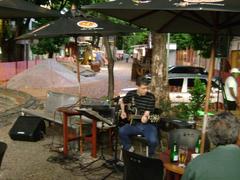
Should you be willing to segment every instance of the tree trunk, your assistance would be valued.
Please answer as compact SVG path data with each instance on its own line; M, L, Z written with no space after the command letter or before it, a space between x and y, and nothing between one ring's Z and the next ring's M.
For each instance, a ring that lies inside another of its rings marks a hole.
M169 91L168 87L167 70L168 69L167 64L167 53L166 46L167 38L166 34L153 33L153 37L152 35L153 41L152 59L151 74L152 72L151 90L155 96L156 100L156 107L159 107L161 102L164 102L169 101Z
M53 54L55 54L53 52L49 52L48 54L48 58L53 58Z
M109 43L109 38L107 37L103 37L103 40L106 51L106 53L108 61L108 98L111 99L113 98L114 94L114 70L113 72L114 66L114 60L111 50Z

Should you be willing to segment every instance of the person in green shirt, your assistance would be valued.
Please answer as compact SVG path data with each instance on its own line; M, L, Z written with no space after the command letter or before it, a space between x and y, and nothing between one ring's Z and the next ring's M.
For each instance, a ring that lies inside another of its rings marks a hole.
M208 129L208 136L210 140L216 147L212 151L203 154L197 157L190 162L187 166L181 180L239 180L240 178L240 121L234 115L229 112L223 112L214 116L209 120Z

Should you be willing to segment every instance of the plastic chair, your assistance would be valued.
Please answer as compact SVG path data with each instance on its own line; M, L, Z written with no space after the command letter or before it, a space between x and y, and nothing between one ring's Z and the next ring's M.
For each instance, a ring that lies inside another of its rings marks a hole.
M5 152L7 148L7 144L3 142L0 142L0 168L1 166L1 165Z
M162 180L163 178L164 170L163 163L160 159L156 159L150 158L143 156L130 152L123 150L124 169L124 173L123 178L125 180L150 180L148 179L155 180Z
M183 145L189 148L190 149L194 149L197 141L200 136L201 136L201 132L199 130L193 129L173 129L175 130L171 130L169 133L168 147L171 148L173 145L175 141L179 147L179 145ZM210 145L209 139L206 136L205 147L205 151L209 151Z

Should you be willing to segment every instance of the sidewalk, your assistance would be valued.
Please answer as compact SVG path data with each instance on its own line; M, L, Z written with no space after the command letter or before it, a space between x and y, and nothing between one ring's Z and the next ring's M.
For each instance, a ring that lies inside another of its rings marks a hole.
M99 98L103 96L107 96L108 90L108 72L107 67L101 67L101 69L100 73L95 76L96 80L90 80L89 78L89 81L81 82L81 95L90 97ZM131 73L132 63L127 63L124 61L119 61L115 63L114 72L114 83L115 81L114 95L116 95L117 96L122 88L135 87L135 82L131 80Z
M107 67L101 67L101 68L100 72L96 73L96 75L92 77L87 77L81 76L80 83L81 96L85 96L95 98L100 98L104 96L107 96L108 92L108 71ZM127 63L124 61L117 61L114 66L114 80L115 84L114 91L114 95L117 96L122 88L135 87L135 82L131 80L132 64L131 62ZM53 89L53 91L61 92L78 95L78 87L76 86L77 87L72 87L61 89Z

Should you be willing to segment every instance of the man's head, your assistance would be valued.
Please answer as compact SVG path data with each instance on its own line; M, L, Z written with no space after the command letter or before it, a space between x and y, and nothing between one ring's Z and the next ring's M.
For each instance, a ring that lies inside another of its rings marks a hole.
M137 90L138 94L142 96L146 95L147 92L149 87L150 81L147 79L143 77L139 77L141 78L138 78L136 84L138 88Z
M240 128L240 122L234 115L229 112L225 112L218 114L213 117L209 120L208 129L208 135L210 140L213 144L217 146L219 145L236 144L239 138Z
M240 70L237 68L232 68L230 72L231 72L232 76L237 77L240 75Z

